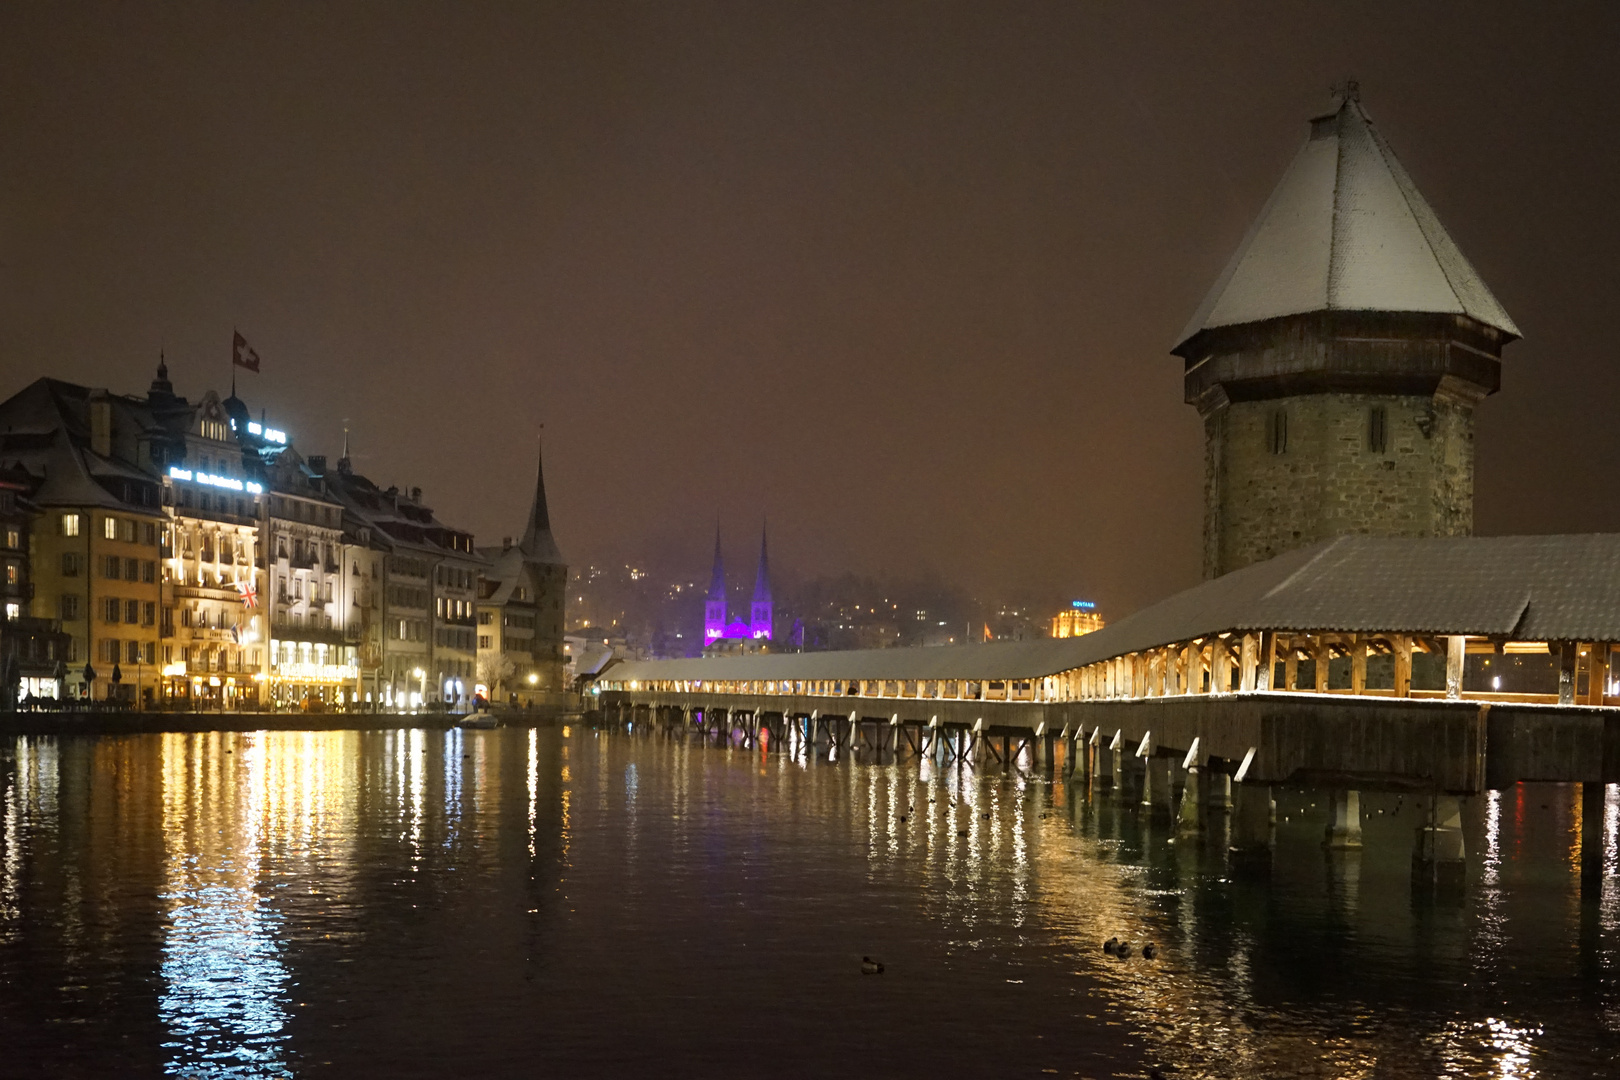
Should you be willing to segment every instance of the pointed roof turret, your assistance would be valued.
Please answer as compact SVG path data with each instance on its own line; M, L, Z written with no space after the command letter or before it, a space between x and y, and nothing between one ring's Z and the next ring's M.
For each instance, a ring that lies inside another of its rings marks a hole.
M543 447L537 450L537 474L535 494L528 525L520 545L527 559L538 562L561 565L564 561L551 532L543 475Z
M173 397L173 385L169 378L164 351L160 349L160 361L156 371L156 376L149 387L149 396Z
M1333 111L1310 120L1310 134L1225 269L1181 335L1176 351L1205 330L1318 311L1412 312L1463 315L1515 339L1520 336L1517 327L1461 253L1361 105L1354 82L1339 89Z
M761 550L753 597L754 602L769 602L771 598L771 591L769 582L767 541L766 528L762 523Z
M722 556L720 529L717 521L716 527L714 557L710 584L707 599L711 601L726 601L726 590Z

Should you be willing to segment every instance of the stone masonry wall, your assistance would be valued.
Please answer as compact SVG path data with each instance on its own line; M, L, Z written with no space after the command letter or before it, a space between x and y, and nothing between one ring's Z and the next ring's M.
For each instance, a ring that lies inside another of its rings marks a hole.
M1258 401L1236 402L1214 410L1206 418L1205 577L1213 577L1323 539L1353 533L1414 537L1470 534L1472 527L1473 461L1473 405L1444 396L1424 397L1326 393ZM1385 449L1378 453L1371 444L1371 409L1385 410ZM1286 449L1278 454L1272 449L1273 415L1280 411L1286 415Z

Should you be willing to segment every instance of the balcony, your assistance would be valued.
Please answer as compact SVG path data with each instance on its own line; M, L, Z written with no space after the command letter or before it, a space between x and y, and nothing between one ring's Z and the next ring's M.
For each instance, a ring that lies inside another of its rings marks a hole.
M354 645L360 642L360 634L358 628L325 628L277 623L271 627L271 636L278 641L286 641L298 643L325 644L329 646Z

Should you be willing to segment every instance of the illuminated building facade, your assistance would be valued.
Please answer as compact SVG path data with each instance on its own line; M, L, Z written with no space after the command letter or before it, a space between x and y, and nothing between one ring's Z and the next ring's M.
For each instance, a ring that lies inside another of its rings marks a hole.
M259 517L263 503L263 474L252 454L246 453L238 433L247 412L238 399L221 400L213 390L205 393L194 406L174 394L162 366L148 396L148 406L169 435L157 463L163 483L163 500L172 515L162 534L161 675L164 701L206 708L231 709L257 705L265 655L264 622L256 600L261 591L258 565Z
M145 397L121 394L40 378L0 404L0 675L12 664L28 696L109 699L150 706L225 708L468 708L480 683L480 607L486 612L488 647L509 699L563 690L563 617L567 569L552 537L541 474L524 538L485 557L469 533L441 522L416 490L382 489L351 470L347 451L330 471L323 456L301 456L284 432L253 416L240 398L208 392L194 402L177 394L161 361Z
M360 639L353 596L357 575L346 572L342 503L326 492L324 457L304 458L291 446L265 449L268 484L263 530L267 579L262 605L268 617L270 638L266 676L270 699L276 706L315 711L345 706L353 702L360 681L357 658Z
M568 569L551 532L542 459L537 464L536 488L526 531L517 543L506 537L499 548L479 549L488 567L480 584L477 606L477 684L490 702L524 705L565 688L564 611Z
M370 627L376 627L375 665L360 673L360 703L374 708L469 707L476 689L477 659L476 603L481 577L489 563L476 551L472 534L446 525L422 501L421 489L382 488L352 470L347 452L334 469L325 473L323 487L342 507L344 532L356 545L350 563L357 568L362 555L372 564L376 575L366 593L350 596L350 607L360 612L361 624L353 638L356 645L370 644Z
M1076 637L1102 629L1105 623L1094 602L1083 600L1072 600L1069 608L1062 610L1052 618L1050 637L1063 638Z
M17 598L18 616L56 620L67 635L61 689L64 696L150 704L159 691L159 542L166 519L153 455L162 453L163 433L157 428L144 400L42 377L0 405L0 464L29 486L28 500L38 513L30 533L31 597L27 611Z
M0 605L0 682L0 707L13 707L18 700L59 698L70 641L61 631L59 620L29 615L34 591L31 553L31 531L39 513L26 496L33 486L32 478L22 469L0 470Z

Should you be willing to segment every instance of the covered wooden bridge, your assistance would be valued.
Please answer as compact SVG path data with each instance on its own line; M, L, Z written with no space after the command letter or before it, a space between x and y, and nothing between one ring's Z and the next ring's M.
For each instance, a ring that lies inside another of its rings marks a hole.
M1521 779L1620 782L1620 535L1420 539L1344 537L1292 552L1187 590L1104 629L1078 638L963 646L626 662L605 670L594 688L605 710L665 709L702 722L715 715L790 718L853 731L863 724L890 726L878 746L923 745L923 730L1034 743L1035 758L1078 760L1077 744L1125 745L1141 758L1197 756L1210 767L1256 781L1423 788L1462 793Z

